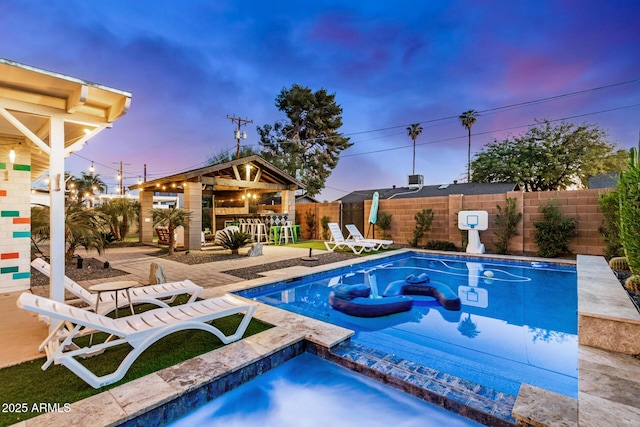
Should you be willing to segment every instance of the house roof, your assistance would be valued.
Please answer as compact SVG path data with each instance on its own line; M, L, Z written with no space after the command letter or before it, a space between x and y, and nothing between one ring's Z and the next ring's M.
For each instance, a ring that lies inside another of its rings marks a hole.
M130 93L83 80L48 71L0 58L0 135L16 138L29 145L31 153L31 177L33 181L49 168L49 158L51 150L51 128L50 123L53 117L63 119L64 157L82 148L87 141L105 128L111 127L112 123L127 112L131 99Z
M197 182L214 190L233 190L249 189L264 192L276 192L286 190L293 190L306 187L303 183L257 155L246 157L222 163L191 170L138 184L129 187L130 190L143 189L149 191L160 191L183 192L183 184L189 182Z
M607 188L615 188L620 176L620 172L613 172L611 173L599 174L588 179L588 188L592 189Z
M429 197L446 196L456 194L470 195L491 194L505 193L509 191L516 191L520 189L518 184L510 183L453 183L455 184L427 185L414 189L407 187L400 187L354 191L339 199L344 203L350 203L359 202L372 199L374 192L378 192L380 199L399 198L408 198Z

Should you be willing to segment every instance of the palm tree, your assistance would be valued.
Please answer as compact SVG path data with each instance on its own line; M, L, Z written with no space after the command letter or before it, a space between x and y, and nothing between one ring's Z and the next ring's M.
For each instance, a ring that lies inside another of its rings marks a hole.
M97 192L106 192L106 184L100 179L99 174L88 173L82 172L81 177L79 178L72 178L71 181L75 186L78 192L78 202L82 202L85 197L91 197ZM89 203L90 208L93 204L91 200L89 200L90 204Z
M416 140L418 136L422 133L423 129L418 122L414 124L412 124L406 129L408 133L408 134L413 141L413 163L412 174L415 174L415 164L416 144Z
M139 203L138 201L126 198L116 198L107 201L98 208L97 209L105 214L108 219L110 228L114 238L119 241L124 240L128 233L130 228L130 224L134 223L139 218Z
M173 255L175 243L175 229L181 226L185 227L189 224L192 212L178 208L172 207L167 209L157 208L151 209L152 221L154 227L158 225L167 226L169 233L169 255Z
M476 122L479 113L474 110L469 110L463 113L458 117L463 127L465 127L468 131L468 153L467 182L470 182L470 159L471 137L471 129L472 125Z
M65 211L65 238L66 246L65 259L68 263L73 259L76 249L81 246L88 250L91 249L96 249L98 254L102 254L108 245L105 235L107 229L106 220L102 213L94 210L83 207L81 203L76 202L69 205ZM49 237L50 230L49 213L50 208L47 206L32 207L31 214L31 223L32 231L35 241L40 241Z

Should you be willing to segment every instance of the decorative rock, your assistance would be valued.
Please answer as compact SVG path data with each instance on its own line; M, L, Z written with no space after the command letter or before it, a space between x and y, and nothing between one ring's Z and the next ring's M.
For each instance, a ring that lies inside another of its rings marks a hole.
M263 255L263 247L262 243L256 243L251 246L251 247L247 254L247 256L252 257L259 256Z
M150 263L150 269L149 284L152 285L161 284L166 283L166 279L162 265L154 262Z

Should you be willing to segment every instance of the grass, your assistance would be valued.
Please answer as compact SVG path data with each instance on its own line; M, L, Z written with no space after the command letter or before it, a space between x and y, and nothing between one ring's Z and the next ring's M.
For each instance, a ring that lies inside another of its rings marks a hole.
M154 344L141 354L120 382L95 390L63 366L51 365L45 372L40 369L46 358L39 359L0 369L0 394L3 404L22 404L28 411L0 411L0 426L8 425L40 415L42 412L37 410L40 404L59 404L60 408L66 403L72 403L105 391L117 386L221 347L222 343L218 338L204 331L177 331ZM109 349L100 355L79 361L97 375L104 375L114 371L131 349L128 345L121 345ZM212 323L226 334L233 333L241 320L242 315L235 315L216 320ZM253 318L244 337L259 333L272 326ZM93 342L106 339L106 334L95 334ZM87 336L76 342L81 345L87 345L80 340L88 340Z

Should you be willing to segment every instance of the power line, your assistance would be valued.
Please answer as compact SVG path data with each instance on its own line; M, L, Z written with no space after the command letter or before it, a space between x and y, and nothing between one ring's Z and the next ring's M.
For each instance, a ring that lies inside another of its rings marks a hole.
M614 111L630 108L638 107L640 104L635 104L627 106L614 108L593 112L576 115L550 120L550 122L554 122L582 117ZM342 154L341 157L352 157L362 155L398 150L412 147L412 145L405 145L403 146L389 148L358 153L346 154ZM534 126L534 122L529 124L516 126L495 130L491 130L472 134L472 136L477 136L502 132L506 131ZM425 145L429 145L442 142L446 142L459 139L466 137L466 135L459 136L442 139L416 144L420 146Z
M496 113L505 111L558 100L570 97L640 82L640 78L626 81L558 95L496 107L479 111L479 114ZM397 129L405 128L410 124L404 124L388 127L340 134L339 137L352 136ZM578 115L568 116L564 118L552 120L553 121L565 120L613 111L636 107L640 104L632 105ZM359 153L347 154L342 154L341 157L349 157L403 149L411 146L402 146ZM424 120L418 123L423 124L443 122L447 120L458 119L459 115L454 115L428 120ZM184 171L184 167L170 171L166 170L160 170L148 176L153 178ZM532 126L533 124L517 126L508 128L472 134L476 136L481 135L500 132ZM399 132L352 142L356 144L378 139L399 135L405 132ZM73 155L101 166L107 169L117 171L117 169L85 157L74 152ZM426 145L449 141L462 138L464 136L461 136L420 143L416 145ZM248 123L253 123L249 120L226 116L233 121L238 120L238 127L245 124L240 122L240 120L244 121ZM205 165L207 161L203 161L189 167L186 169L188 170L200 167ZM325 136L327 137L311 138L301 142L322 139L329 139L333 136ZM439 126L441 124L430 126L430 127ZM135 174L130 177L135 179Z

